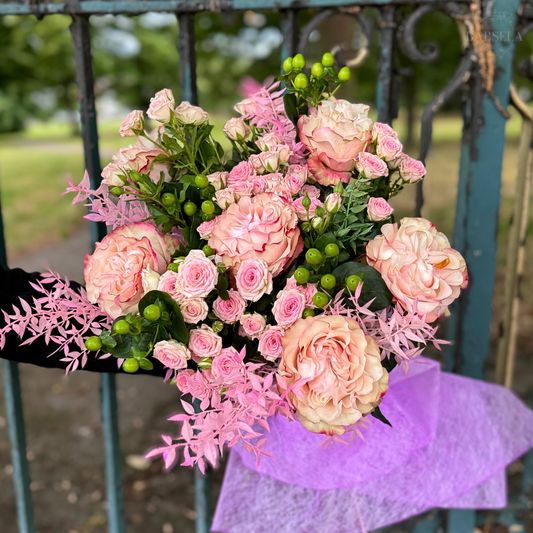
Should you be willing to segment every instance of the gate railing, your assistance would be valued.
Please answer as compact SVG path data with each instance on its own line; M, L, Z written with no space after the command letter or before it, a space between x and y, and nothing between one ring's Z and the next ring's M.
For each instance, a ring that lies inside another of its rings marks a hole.
M85 161L92 187L96 188L101 179L89 26L89 16L95 14L117 14L136 15L150 11L176 13L179 25L179 49L182 99L197 104L194 14L204 11L277 10L281 12L282 58L304 51L311 31L329 16L340 13L356 18L370 41L371 23L361 8L372 6L377 10L380 36L378 75L376 82L375 98L379 121L390 123L397 116L399 80L394 58L401 51L414 61L427 61L435 59L436 50L420 51L415 43L415 30L420 19L429 12L440 11L454 18L463 30L463 55L454 75L446 85L425 108L423 113L420 158L426 160L431 140L431 126L434 115L459 88L467 86L469 91L464 110L464 123L455 227L454 246L463 254L469 267L470 286L453 310L448 325L448 336L454 343L446 354L446 368L482 380L489 349L492 294L495 277L496 240L506 114L515 44L514 38L486 41L480 31L510 32L513 36L519 23L524 27L524 34L530 30L528 19L533 17L533 10L527 4L520 7L520 21L516 21L521 0L457 0L452 2L393 0L71 0L64 2L40 0L0 0L0 15L34 15L40 17L56 14L72 16L71 34L73 39ZM24 425L17 363L4 360L4 375L6 406L11 442L20 533L35 533L25 448ZM101 402L105 447L109 532L114 533L125 532L121 480L117 406L114 374L101 374ZM210 521L209 500L209 478L195 474L196 491L197 533L208 533ZM450 511L445 518L446 531L455 533L472 532L476 524L476 511ZM533 485L533 458L527 457L523 493L518 500L522 510ZM318 9L318 13L299 33L298 14L301 9ZM417 531L436 531L442 522L434 517L417 527ZM105 226L93 223L91 227L92 243L105 236ZM417 214L423 206L423 191L420 183L417 198ZM6 261L0 218L0 260Z

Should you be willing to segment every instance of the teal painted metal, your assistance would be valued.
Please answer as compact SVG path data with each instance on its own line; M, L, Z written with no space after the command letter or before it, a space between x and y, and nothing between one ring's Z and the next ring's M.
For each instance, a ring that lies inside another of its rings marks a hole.
M378 74L376 86L376 106L378 114L378 121L385 123L391 124L393 118L391 106L392 96L393 67L394 55L395 27L394 28L395 8L391 6L381 9L381 31L380 50Z
M3 364L3 377L5 392L5 404L11 447L11 452L17 509L19 533L35 533L35 529L33 513L33 507L30 489L30 476L28 462L26 456L26 445L24 420L19 375L18 363L4 359Z
M106 473L106 488L108 507L109 533L124 533L125 531L121 473L121 461L119 441L118 414L116 392L116 382L114 374L103 373L101 376L101 405L104 436Z
M281 30L283 39L280 56L281 64L287 57L296 55L298 38L298 10L294 9L290 9L281 11Z
M463 139L454 240L454 247L462 253L467 263L470 277L468 289L453 308L448 327L448 335L453 344L447 351L446 361L448 369L483 380L485 362L488 354L492 303L492 290L495 278L496 242L505 128L506 120L493 101L482 89L480 76L477 72L470 108L467 112ZM494 94L505 108L508 101L515 42L493 41L498 76L494 85ZM503 26L502 20L511 13L514 17L520 4L519 0L495 0L491 13L484 14L491 17L494 31L509 31L514 35L515 21L513 17L512 26Z
M476 525L476 512L472 510L463 510L453 509L448 511L447 525L446 529L447 533L473 533Z

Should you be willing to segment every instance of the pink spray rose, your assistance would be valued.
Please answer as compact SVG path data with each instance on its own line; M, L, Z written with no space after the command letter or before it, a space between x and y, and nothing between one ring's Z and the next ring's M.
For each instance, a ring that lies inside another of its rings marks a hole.
M190 392L190 387L189 383L195 374L195 371L191 369L186 369L178 372L176 376L176 383L177 387L182 394L186 394Z
M390 161L396 159L402 152L403 147L399 140L395 137L386 135L382 137L378 142L376 146L376 155L386 161Z
M274 173L278 170L280 163L280 154L275 150L260 153L259 156L260 167L258 164L257 172L261 174L266 172L269 173Z
M201 298L185 298L180 304L180 308L184 321L189 324L196 324L200 322L206 318L209 311L208 307L205 301Z
M207 258L202 250L191 250L186 258L179 265L177 275L177 281L181 293L187 297L192 298L198 297L202 298L207 296L214 289L218 279L218 272L216 267L212 261Z
M191 354L186 346L174 340L167 341L160 341L154 345L154 358L160 361L165 367L173 369L183 369L187 368L187 361L191 358Z
M209 221L206 221L201 224L197 227L197 230L201 238L207 240L210 236L213 228L216 222L216 218Z
M301 318L306 305L305 297L303 293L295 289L290 290L283 290L278 293L277 298L272 308L272 312L276 321L279 326L286 327L291 326L297 320Z
M202 358L206 357L213 358L217 356L222 349L222 338L218 335L207 325L203 324L200 328L192 330L191 329L188 347L192 355L193 360L197 362Z
M230 384L235 382L241 375L242 366L238 358L238 353L236 349L232 347L222 349L219 355L215 358L213 360L211 368L211 372L216 379L222 379L225 384Z
M218 190L215 194L215 197L213 198L219 207L224 210L236 201L234 192L230 189L226 189Z
M225 123L223 130L225 134L230 140L237 141L241 141L247 138L250 134L250 130L248 126L242 118L231 118Z
M144 294L142 283L142 273L144 269L149 268L158 273L164 273L170 260L170 254L163 238L151 224L145 223L135 223L119 227L105 237L101 242L96 244L96 248L94 253L85 257L84 275L88 299L93 303L97 303L101 309L114 319L129 312L136 313L138 309L138 304Z
M394 210L386 200L382 198L378 198L372 197L369 201L367 208L368 218L372 221L377 222L385 220L389 218L392 214Z
M364 177L368 179L375 179L384 176L388 176L388 168L386 163L381 158L367 152L361 152L356 158L355 165L359 173Z
M254 99L250 98L247 98L242 101L234 105L234 109L240 114L244 116L250 114L254 114L256 109L257 104L256 104Z
M305 183L295 174L288 174L284 181L285 184L289 190L292 196L296 196L300 191Z
M175 110L175 116L181 123L186 124L199 125L208 121L209 119L209 114L199 107L191 105L188 101L183 101Z
M366 249L368 263L380 272L389 289L401 305L407 309L416 305L416 312L425 315L426 322L431 323L446 311L448 306L459 296L460 290L466 288L468 281L466 264L460 253L451 248L447 237L436 229L430 222L422 218L403 218L399 224L385 224L381 229L382 233L369 242Z
M302 196L302 197L306 195L306 193L309 198L319 198L321 194L321 190L316 187L311 185L304 185L300 191L298 196Z
M404 181L411 183L415 183L421 180L426 174L426 170L422 162L405 155L400 162L399 169L400 175Z
M160 91L151 99L149 108L147 112L148 117L162 123L168 123L170 121L175 103L172 91L168 89L164 89Z
M249 182L252 186L252 194L256 195L266 191L267 187L267 181L264 175L253 175L249 178Z
M251 181L241 181L243 182L238 182L234 184L230 184L229 187L236 199L240 199L241 197L253 195L254 185Z
M245 182L256 172L250 163L246 161L242 161L230 170L227 180L227 185L233 185L241 182Z
M297 321L292 327L288 329L282 339L283 353L279 368L279 372L289 385L303 378L307 379L305 383L299 387L300 395L289 392L289 398L297 410L298 419L306 429L312 432L330 435L336 434L341 435L345 432L345 427L353 424L378 405L383 394L387 390L388 376L386 370L382 367L379 349L372 337L365 335L355 320L341 316L327 316L321 315Z
M293 275L287 281L285 287L285 291L294 289L297 290L303 294L305 298L305 303L306 307L316 308L316 307L312 302L313 297L318 291L317 287L318 283L306 283L305 288L303 285L299 285Z
M259 147L261 151L267 151L278 145L282 144L282 140L274 133L268 133L261 136L256 142L257 146Z
M168 270L161 276L157 289L170 295L173 299L179 303L185 299L185 295L181 293L181 290L178 279L178 274L172 271Z
M316 108L311 108L309 116L303 114L298 121L298 126L300 138L303 144L310 150L315 161L314 166L309 160L309 169L320 184L327 185L336 183L341 179L346 180L342 173L350 173L354 167L354 160L359 153L364 151L371 138L372 120L367 117L369 107L361 104L352 104L345 100L334 101L328 100L323 102ZM328 177L328 171L333 173ZM339 173L335 179L334 173ZM329 183L322 183L322 181L329 181Z
M302 246L297 216L293 208L273 193L262 193L252 198L246 197L241 198L238 202L229 206L227 210L217 217L217 222L214 227L208 243L217 253L227 267L235 267L246 259L255 258L263 259L267 264L273 276L279 275L283 268L297 253Z
M259 353L268 361L274 362L281 357L283 350L282 343L282 339L285 333L284 329L278 326L267 326L263 333L261 335L259 340L258 349Z
M397 138L397 132L389 125L384 123L374 122L372 128L372 142L380 141L383 137L388 136L392 137Z
M325 209L328 213L333 214L337 213L342 204L342 197L340 193L332 193L327 196L324 205Z
M246 300L257 302L264 294L270 294L272 291L272 274L269 272L267 263L262 259L251 258L241 262L235 277L237 289L240 295Z
M215 189L215 191L219 191L226 186L228 176L228 172L216 172L206 176L209 182Z
M266 326L266 322L265 318L261 315L257 313L247 314L242 315L239 321L240 322L239 333L240 336L247 337L253 339L258 338L259 336L264 330Z
M295 210L299 220L303 221L307 221L309 212L309 220L315 216L316 208L319 207L324 207L324 205L321 201L316 198L312 197L310 198L311 204L308 213L302 203L305 197L300 197L295 200L292 204Z
M138 110L133 110L127 117L123 122L120 127L119 132L122 137L133 136L137 135L136 131L138 132L144 130L144 116L142 111Z
M213 311L218 318L223 322L227 324L232 324L238 321L243 314L246 307L246 304L244 300L237 291L231 290L228 291L229 297L228 301L218 297L213 303Z

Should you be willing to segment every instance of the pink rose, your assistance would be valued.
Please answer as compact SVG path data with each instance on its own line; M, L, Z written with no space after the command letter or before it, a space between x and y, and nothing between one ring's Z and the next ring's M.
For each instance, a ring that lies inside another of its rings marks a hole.
M242 161L230 170L227 181L227 185L233 185L241 182L245 182L256 172L250 163L246 161Z
M241 263L235 276L236 284L239 293L245 300L249 300L254 302L259 300L265 294L270 294L272 291L272 274L269 272L267 263L261 259L252 258L246 260Z
M318 283L306 283L305 288L303 285L299 285L293 275L287 281L285 287L285 291L292 290L297 290L303 294L305 298L305 303L306 307L316 308L316 307L312 302L313 296L318 292L317 287Z
M206 176L209 182L215 189L215 191L219 191L226 186L228 176L228 172L216 172Z
M298 164L294 164L289 167L287 174L291 175L296 177L304 183L307 181L308 174L308 170L307 166L300 165Z
M298 218L293 208L273 193L262 193L252 198L246 197L241 198L238 202L229 206L227 210L217 217L217 222L214 227L208 243L217 253L228 267L235 267L243 261L252 258L259 258L265 260L273 276L279 275L283 268L296 254L301 245L300 231L298 227Z
M382 198L378 198L372 197L369 201L367 208L368 218L372 221L377 222L385 220L389 218L392 214L394 210L386 200Z
M152 290L157 290L161 277L159 273L154 271L149 267L143 269L141 274L142 286L144 293L146 293Z
M237 141L242 141L248 137L250 133L250 130L248 126L242 118L231 118L225 123L223 130L225 134L230 140Z
M257 313L247 314L242 315L239 321L240 322L239 333L240 336L247 337L253 339L258 338L259 336L264 330L266 326L266 322L265 318L261 315Z
M265 171L263 164L259 156L259 154L253 154L248 158L248 162L254 170L254 172L263 174Z
M320 184L324 186L333 186L337 184L341 181L344 183L349 183L351 176L351 171L342 172L334 170L328 167L320 160L316 154L312 154L307 161L309 171L315 180Z
M384 123L374 122L372 128L372 142L380 141L383 137L388 136L395 138L397 138L397 132L389 125Z
M293 201L292 205L295 210L299 220L304 221L308 221L308 215L309 213L309 220L315 216L316 208L319 207L324 207L324 205L321 201L314 197L310 198L311 205L310 206L308 212L303 205L304 197L300 197Z
M126 170L135 170L143 174L148 174L155 183L159 182L161 173L163 172L165 182L171 181L170 170L170 163L158 162L154 161L156 157L164 153L149 140L143 137L139 137L136 143L126 148L123 148L113 156L110 164L106 166L102 172L102 176L108 187L124 185L118 176Z
M273 186L269 192L275 193L278 197L284 199L287 203L291 203L292 201L292 196L291 192L288 187L285 183L278 183Z
M292 196L296 196L300 191L305 183L296 175L290 174L285 177L285 184L290 192Z
M342 196L338 193L331 193L326 198L324 206L327 212L328 213L333 214L337 213L342 204Z
M191 369L186 369L178 372L176 376L176 384L178 388L182 394L188 394L190 391L190 386L189 384L191 379L195 375L195 371Z
M158 285L157 290L164 292L170 295L173 299L179 303L185 299L185 295L181 293L181 289L179 285L177 273L167 270L161 277Z
M379 349L372 337L365 335L355 320L341 316L327 316L321 315L297 321L292 327L288 329L282 339L283 353L279 368L279 373L289 385L303 378L307 381L299 387L300 395L289 391L289 398L296 409L299 420L305 428L312 432L330 435L336 434L341 435L345 432L345 427L353 424L377 406L388 385L388 376L386 370L382 367Z
M267 191L269 192L273 190L276 186L283 182L284 178L282 173L267 173L269 174L264 174L263 178L264 177L267 183Z
M247 115L254 114L257 106L254 99L250 98L246 98L246 99L238 103L234 106L235 111L242 115Z
M281 145L277 145L268 152L275 152L278 157L278 165L287 165L290 159L293 154L292 148L287 145L283 144ZM269 167L267 164L266 166L268 169Z
M365 152L361 152L356 158L355 165L359 173L364 177L368 179L373 179L384 176L388 176L388 168L386 163L381 159L375 155Z
M206 221L201 224L197 227L197 230L201 238L207 240L210 236L213 228L216 222L216 218L209 221Z
M183 369L187 368L187 361L191 358L191 354L186 346L174 340L167 341L160 341L154 345L154 358L160 361L165 367L173 369Z
M319 198L321 194L321 190L316 187L311 185L304 185L301 190L299 194L302 197L306 195L306 193L309 198Z
M297 320L301 318L306 304L304 295L298 290L293 289L291 290L284 290L279 292L276 300L272 308L272 312L276 321L279 326L286 327L291 326Z
M232 324L238 321L243 314L246 307L246 304L244 300L237 291L231 290L228 291L229 297L228 301L218 297L213 303L213 311L218 318L223 322L227 324Z
M211 291L213 291L218 280L218 272L216 267L211 260L207 258L202 250L191 250L186 258L179 265L177 275L177 282L181 293L187 297L192 298L198 297L202 298L208 296Z
M400 153L396 158L390 161L388 161L388 165L389 169L394 170L398 169L400 165L402 160L408 157L405 153Z
M261 335L259 340L258 349L259 353L268 361L274 362L281 357L283 350L282 343L282 339L285 333L284 329L278 326L267 326L263 333Z
M207 325L203 324L200 328L191 330L190 334L188 347L192 355L193 360L196 362L205 357L214 358L222 351L222 338L218 335Z
M278 145L282 144L282 140L274 133L267 133L263 135L258 139L257 138L256 144L260 149L262 151L267 151Z
M382 233L367 244L366 250L368 263L380 272L390 291L404 308L415 307L417 312L425 316L425 320L430 323L437 319L459 295L461 289L467 288L468 276L465 262L460 253L451 248L448 239L428 221L422 218L403 218L399 224L385 224L381 229Z
M254 175L249 178L249 182L252 186L252 194L256 195L266 191L267 187L267 182L264 175Z
M119 132L122 137L133 136L138 135L138 133L144 130L144 116L142 111L138 110L133 110L127 117L123 122L120 127Z
M184 124L201 125L209 120L209 114L199 107L191 105L188 101L183 101L175 110L175 116L178 120Z
M241 377L241 372L242 366L238 358L238 353L236 349L232 347L222 349L219 355L213 359L211 370L213 376L217 379L223 380L224 384L229 384L233 383Z
M389 136L383 136L378 142L376 146L376 155L386 161L390 161L396 159L402 152L403 147L399 140L395 137Z
M160 91L151 99L149 108L147 112L148 117L162 123L169 123L172 116L172 113L175 103L172 91L168 89L164 89Z
M167 265L170 261L170 254L164 240L152 225L147 223L136 223L119 227L106 236L101 242L96 244L96 249L92 255L86 255L85 260L84 274L88 300L96 304L113 319L130 312L136 313L138 309L138 304L144 294L142 286L142 273L145 268L149 268L159 273L165 272Z
M251 181L242 181L229 185L229 188L233 193L236 199L240 199L241 197L253 195L254 185Z
M180 308L184 321L189 324L196 324L204 320L207 316L209 311L208 307L206 303L203 299L199 298L185 298L180 304Z
M236 201L234 192L230 189L223 189L216 192L214 199L219 207L224 210Z
M278 170L280 163L280 153L276 151L261 152L258 157L261 164L257 172L261 174L266 172L270 173L274 173Z
M367 117L369 107L361 104L352 104L345 100L325 100L317 108L311 108L309 115L301 115L298 121L298 126L301 142L311 151L313 159L318 160L313 169L309 161L309 169L317 181L325 185L333 183L322 183L321 179L327 177L314 174L319 167L318 162L327 170L339 173L350 173L354 167L354 160L360 152L364 151L371 138L372 120ZM337 175L336 181L342 180L342 175Z
M399 169L400 175L404 181L411 183L415 183L421 180L426 174L426 170L422 162L414 159L408 156L404 156L400 162Z

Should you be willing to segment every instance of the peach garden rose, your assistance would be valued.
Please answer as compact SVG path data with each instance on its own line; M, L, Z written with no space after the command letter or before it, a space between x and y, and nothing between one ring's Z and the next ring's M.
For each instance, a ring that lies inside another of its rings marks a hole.
M132 312L137 312L139 302L144 294L142 282L143 270L148 268L160 274L164 273L170 260L170 253L164 239L150 223L136 223L119 227L108 235L97 245L94 253L86 256L84 272L88 299L93 303L97 303L101 309L113 318Z
M322 315L299 320L287 330L282 339L283 353L279 368L279 372L289 386L303 378L304 382L298 387L301 394L289 393L289 398L296 409L299 420L305 428L312 432L330 435L336 434L341 435L345 432L345 427L353 424L379 404L381 398L387 390L388 378L386 370L382 367L379 349L372 337L365 335L355 320L341 316L328 316Z
M460 290L466 288L468 281L466 264L461 254L452 248L446 236L437 230L431 222L422 218L403 218L399 224L385 224L381 229L381 234L369 242L366 249L368 263L380 272L383 279L394 296L403 307L416 306L417 312L424 314L427 322L432 322L445 313L449 305L459 296Z

